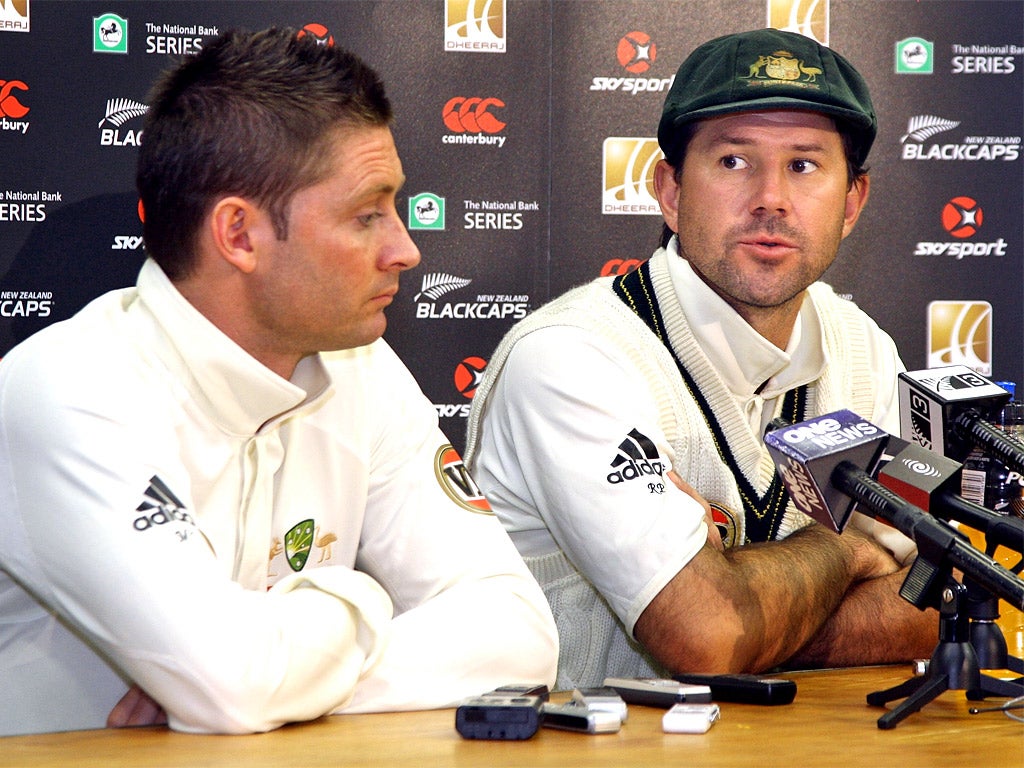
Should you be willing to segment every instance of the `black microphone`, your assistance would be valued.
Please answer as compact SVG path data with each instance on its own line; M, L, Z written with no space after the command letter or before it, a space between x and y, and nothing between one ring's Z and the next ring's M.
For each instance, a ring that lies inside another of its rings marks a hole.
M1024 554L1024 518L996 513L957 494L953 489L960 487L960 472L962 464L927 450L917 444L892 437L890 451L894 458L879 469L877 476L879 482L906 500L940 519L962 523L984 534L986 542L986 551L990 556L999 545L1016 552ZM1012 572L1018 572L1021 566L1019 562Z
M975 446L1019 472L1024 473L1024 446L990 423L998 415L1011 396L1009 392L966 366L960 365L899 374L898 381L902 437L954 460L963 461Z
M930 600L945 583L937 581L945 564L957 567L984 588L1024 611L1024 583L990 557L978 551L950 526L906 501L870 477L861 467L864 456L869 456L868 466L872 468L889 437L886 432L849 411L840 411L768 433L764 440L795 505L810 516L841 532L850 518L853 505L848 505L841 499L846 498L856 503L861 511L890 523L917 543L918 557L900 590L900 596L919 607L935 604Z

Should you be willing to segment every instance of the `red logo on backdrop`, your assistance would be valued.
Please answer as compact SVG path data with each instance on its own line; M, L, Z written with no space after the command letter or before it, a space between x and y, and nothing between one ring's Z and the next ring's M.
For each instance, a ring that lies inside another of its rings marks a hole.
M327 27L318 23L309 23L302 27L297 34L296 38L301 39L308 36L313 38L318 44L330 47L334 45L334 40L333 36Z
M17 96L12 92L16 89L23 91L29 91L28 87L23 81L17 80L12 80L8 81L0 80L0 117L8 117L17 119L24 117L30 110L19 102Z
M606 262L603 266L601 272L601 276L616 275L623 275L628 273L639 267L642 261L638 259L613 259Z
M950 200L942 210L942 224L952 237L963 238L974 236L983 223L983 210L974 199L964 196L959 196Z
M656 58L657 52L657 46L645 32L633 31L624 36L619 40L616 53L619 63L629 72L635 74L641 74L649 70Z
M448 129L455 133L487 133L492 134L500 132L507 124L501 121L488 111L493 108L503 108L507 105L501 100L493 97L484 99L476 98L454 97L447 102L443 110L443 117L444 123Z
M453 377L457 390L465 397L471 399L474 395L487 364L485 359L475 356L465 358L456 368Z

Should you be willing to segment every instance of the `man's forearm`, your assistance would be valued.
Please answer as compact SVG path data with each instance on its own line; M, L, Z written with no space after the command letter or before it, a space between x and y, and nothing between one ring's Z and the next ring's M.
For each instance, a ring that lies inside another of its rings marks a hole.
M930 657L938 641L938 612L933 609L922 611L898 595L906 574L907 568L891 575L860 582L851 587L834 613L804 647L785 664L791 667L817 667L850 666L897 662Z
M635 636L671 670L700 672L756 672L783 663L809 643L840 605L852 584L874 575L894 572L898 566L863 535L839 536L814 524L781 541L735 548L721 554L706 546L656 597L640 617L635 627Z

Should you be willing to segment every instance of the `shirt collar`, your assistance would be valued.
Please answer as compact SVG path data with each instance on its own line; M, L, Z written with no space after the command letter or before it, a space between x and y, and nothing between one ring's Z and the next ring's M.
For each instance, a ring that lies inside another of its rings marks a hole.
M766 399L771 399L791 389L819 378L825 366L826 359L820 318L812 300L806 294L786 350L781 350L758 333L730 306L699 277L687 260L679 256L676 238L667 246L669 271L675 292L694 337L731 392L736 396L748 398L757 393Z
M291 410L319 399L331 389L331 378L319 354L303 358L299 363L290 381L280 377L246 352L212 323L181 295L153 259L147 259L140 272L137 283L138 297L156 325L156 351L171 371L176 373L210 417L232 433L255 434L262 426L283 416Z

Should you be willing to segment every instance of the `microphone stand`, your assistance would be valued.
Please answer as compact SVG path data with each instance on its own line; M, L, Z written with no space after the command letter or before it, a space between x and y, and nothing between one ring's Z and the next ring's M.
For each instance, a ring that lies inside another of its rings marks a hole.
M890 729L947 690L965 690L968 700L984 699L987 695L1015 697L1024 694L1024 678L1006 681L981 673L981 669L1009 669L1016 672L1024 672L1024 661L1008 655L1006 643L1000 628L991 620L998 615L997 598L965 574L964 584L953 578L952 566L940 558L939 565L929 559L927 542L910 571L899 594L919 608L937 604L939 609L939 641L930 659L927 672L888 689L867 694L867 705L880 706L897 699L906 699L877 720L879 729Z
M926 673L891 688L867 694L867 704L880 707L891 701L902 698L906 699L877 720L879 729L890 729L947 690L975 691L981 688L981 674L977 655L970 641L969 618L963 604L968 589L952 577L951 568L945 568L946 581L940 595L939 642L932 655ZM912 574L919 561L910 569Z
M966 590L966 610L970 619L969 640L977 655L980 669L1005 669L1020 675L1024 675L1024 660L1008 653L1007 644L1000 627L995 622L999 615L997 598L965 575L963 580ZM967 689L967 699L972 700L982 700L988 696L1007 697L1015 698L1024 695L1024 676L1011 680L1005 680L982 674L981 687L977 689Z

